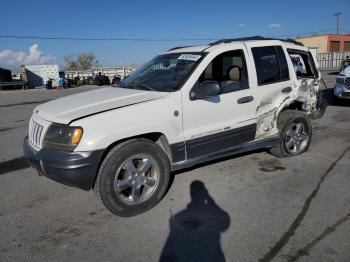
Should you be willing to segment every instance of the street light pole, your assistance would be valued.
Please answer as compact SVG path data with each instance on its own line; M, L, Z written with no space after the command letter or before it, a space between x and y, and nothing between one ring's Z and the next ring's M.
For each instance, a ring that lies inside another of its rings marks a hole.
M343 14L340 12L336 13L334 16L338 17L337 18L337 35L339 35L339 15Z

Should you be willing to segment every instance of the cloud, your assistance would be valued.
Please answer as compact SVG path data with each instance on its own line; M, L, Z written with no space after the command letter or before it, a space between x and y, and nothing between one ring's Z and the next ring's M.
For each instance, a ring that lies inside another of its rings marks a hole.
M280 28L284 26L278 23L271 23L273 24L269 24L268 27L271 28Z
M239 27L242 28L246 26L246 25L242 23L240 24L235 25L235 27Z
M28 53L21 51L3 50L0 54L0 63L1 67L2 67L14 70L19 70L21 65L40 64L45 64L52 63L56 60L50 55L46 55L42 53L39 49L39 48L38 44L33 44L29 49Z

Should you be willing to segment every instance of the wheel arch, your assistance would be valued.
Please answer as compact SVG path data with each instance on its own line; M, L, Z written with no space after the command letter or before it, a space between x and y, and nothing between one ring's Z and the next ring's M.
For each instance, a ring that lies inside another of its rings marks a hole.
M159 146L165 153L168 157L169 163L172 163L173 159L169 143L167 138L163 133L159 132L149 132L151 133L147 133L128 137L118 140L110 144L104 151L100 160L97 170L99 170L102 163L106 156L111 150L113 148L117 145L123 142L133 139L140 138L144 138L149 140L153 142ZM94 184L93 182L92 188L94 188L98 171L97 171L94 180Z

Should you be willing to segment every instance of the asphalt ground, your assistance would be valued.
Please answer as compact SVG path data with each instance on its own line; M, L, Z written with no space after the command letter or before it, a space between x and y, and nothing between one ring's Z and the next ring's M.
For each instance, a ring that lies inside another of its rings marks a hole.
M34 107L40 103L62 96L98 87L88 86L60 91L52 90L0 91L0 261L240 261L309 261L313 262L350 261L350 101L333 100L331 88L322 90L330 104L323 118L313 122L313 139L309 151L299 156L279 159L262 150L231 157L208 163L174 174L175 178L166 196L156 207L145 213L131 218L116 217L105 210L92 191L88 192L62 185L40 176L23 161L22 142L27 131L28 121ZM328 88L333 87L335 75L331 72L323 72Z

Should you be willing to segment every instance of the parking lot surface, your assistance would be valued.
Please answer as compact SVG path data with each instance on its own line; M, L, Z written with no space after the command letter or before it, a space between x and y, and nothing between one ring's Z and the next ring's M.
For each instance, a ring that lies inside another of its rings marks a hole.
M0 92L0 261L241 261L339 261L346 262L350 260L350 101L339 101L332 98L332 89L322 90L329 102L329 106L323 118L313 122L313 139L309 151L299 156L279 159L261 150L208 163L176 173L174 180L166 196L156 207L145 213L131 218L116 217L105 210L93 193L68 187L39 176L24 160L21 146L33 108L40 103L63 96L97 87L88 86L67 90L25 90ZM325 71L326 82L329 88L334 86L334 74Z

